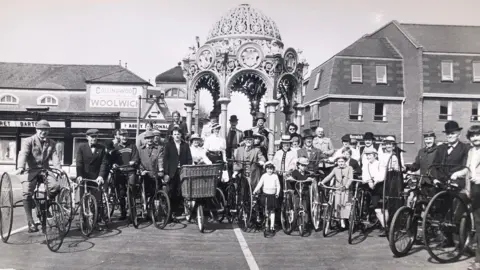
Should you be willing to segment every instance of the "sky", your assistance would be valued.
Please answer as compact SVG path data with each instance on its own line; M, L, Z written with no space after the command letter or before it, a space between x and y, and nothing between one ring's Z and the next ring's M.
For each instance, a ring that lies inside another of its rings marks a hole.
M188 47L195 44L195 37L199 35L201 43L205 42L205 38L213 24L230 9L245 3L260 10L276 22L286 47L300 48L312 69L349 45L365 34L373 32L392 20L409 23L480 25L480 17L478 13L480 0L397 0L393 1L377 0L281 0L245 0L241 1L231 0L70 0L0 0L0 62L17 62L71 64L109 64L128 63L128 69L154 84L155 76L175 66L188 53ZM202 104L211 97L205 98L201 94Z

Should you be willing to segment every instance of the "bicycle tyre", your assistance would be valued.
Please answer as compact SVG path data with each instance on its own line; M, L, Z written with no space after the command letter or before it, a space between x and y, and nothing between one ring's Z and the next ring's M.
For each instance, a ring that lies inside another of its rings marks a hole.
M64 220L65 215L61 206L56 202L48 202L48 207L43 212L43 216L45 227L46 225L45 232L45 237L47 246L49 250L53 252L57 252L60 248L62 246L65 235L65 232L61 230L64 226ZM55 237L53 230L54 228L58 228L58 236ZM52 216L49 221L47 217L47 212L50 212ZM56 239L59 242L55 242Z
M389 231L389 245L391 250L395 257L402 257L407 255L415 242L417 234L418 228L418 222L414 214L414 210L406 206L403 206L397 210L393 217ZM402 217L406 216L406 220L405 225L408 236L408 244L402 250L398 249L396 245L396 241L398 238L396 234L399 230L403 230L404 228L402 224Z
M427 223L429 226L433 226L433 222L429 219L432 213L435 209L434 202L441 203L442 197L447 197L447 199L451 199L452 204L454 200L457 199L459 203L463 205L467 211L468 215L466 217L470 220L470 213L467 206L463 200L457 194L447 191L440 191L432 198L428 204L424 215L424 219L422 223L422 229L424 245L430 256L435 260L440 263L448 263L456 261L462 256L465 250L465 243L458 243L458 248L456 246L455 250L459 249L457 254L447 259L441 258L435 254L429 244L430 240L427 234L428 230ZM451 209L447 210L451 212Z
M102 191L101 195L102 203L102 218L106 226L108 227L108 225L111 221L111 216L110 214L111 210L110 200L109 202L108 197L105 191Z
M133 193L133 190L131 186L130 185L127 189L127 198L129 206L129 210L130 220L131 221L134 228L138 229L139 225L136 206L136 201L135 197Z
M348 239L348 243L351 244L352 244L353 240L353 236L355 232L357 220L357 217L358 203L357 199L354 199L352 204L351 207L349 217Z
M475 249L474 249L469 246L473 243L471 242L476 240L474 224L472 224L468 221L474 220L471 216L470 219L469 219L464 216L463 216L460 223L460 240L464 242L466 252L471 253L474 257L475 253Z
M119 206L120 207L118 198L116 190L112 183L110 181L110 185L109 183L107 191L107 196L110 206L110 211L109 216L112 217L115 211L115 210L119 210Z
M87 193L82 196L80 206L80 227L81 231L84 236L89 237L95 227L97 223L98 211L96 198L90 193Z
M63 209L66 216L66 221L65 228L66 235L70 231L71 225L73 221L75 213L73 206L73 202L71 194L71 190L62 187L60 192L57 196L57 201Z
M197 223L199 231L202 233L204 232L204 228L205 222L204 224L205 219L203 209L203 205L199 204L197 206Z
M220 223L225 219L226 213L226 201L225 196L223 192L220 188L216 188L215 197L211 199L212 201L212 205L214 209L210 211L216 213L212 213L212 216L216 217L216 222Z
M324 213L323 225L323 229L322 231L323 237L327 237L330 229L332 216L333 214L333 206L329 204L327 204L326 209Z
M290 192L286 192L285 194L284 203L282 204L281 211L281 220L282 230L283 230L285 234L290 235L292 232L294 228L296 219L296 212L294 208L293 199L293 197Z
M150 213L152 221L157 229L164 229L168 223L171 213L171 207L170 200L167 194L164 190L158 190L155 195L151 197L150 202ZM156 201L158 201L158 206L157 208Z
M251 188L250 184L246 178L242 181L242 187L240 191L241 193L241 200L242 198L240 213L243 215L239 215L239 227L241 227L243 231L247 232L249 228L250 229L251 224L251 220L253 208L253 197Z
M307 215L303 212L298 214L297 219L299 231L299 235L303 237L305 235L306 231L306 222L305 215Z
M5 172L2 176L0 182L0 231L1 238L4 243L6 243L10 237L13 223L13 213L14 209L13 200L13 190L10 176Z
M238 211L236 201L236 189L234 184L229 184L226 189L227 197L226 212L227 220L231 225L235 220L236 214Z
M319 206L320 197L318 193L318 190L312 185L311 184L309 189L310 195L310 207L311 211L310 213L313 226L315 231L319 230L320 224L320 216L321 210Z

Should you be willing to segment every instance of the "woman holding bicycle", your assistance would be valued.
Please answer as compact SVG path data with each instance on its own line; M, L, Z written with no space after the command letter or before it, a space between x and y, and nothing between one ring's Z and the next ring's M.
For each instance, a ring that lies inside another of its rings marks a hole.
M334 180L333 186L341 189L335 193L334 208L341 222L341 227L342 229L346 228L345 222L349 217L350 213L351 201L349 190L350 185L353 178L353 168L346 163L347 158L343 156L338 156L335 161L337 165L328 176L324 178L320 184L324 185Z

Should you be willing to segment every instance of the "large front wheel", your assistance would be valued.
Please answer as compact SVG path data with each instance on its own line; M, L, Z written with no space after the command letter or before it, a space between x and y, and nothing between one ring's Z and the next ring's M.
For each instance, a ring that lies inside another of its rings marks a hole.
M392 252L396 257L402 257L408 254L412 247L416 239L417 234L418 222L414 215L414 211L410 208L405 205L397 210L392 220L391 225L389 229L389 245Z
M470 217L471 216L466 204L460 196L456 193L447 191L443 191L436 194L429 203L425 211L424 219L422 225L423 238L425 247L432 258L441 263L447 263L457 261L463 255L465 248L465 244L466 238L461 236L461 224L472 224Z
M10 177L8 173L4 173L0 180L0 233L2 241L6 243L10 237L13 221L13 192L12 185Z
M80 217L80 227L82 234L88 237L93 231L96 223L98 214L97 209L97 202L94 196L89 193L85 193L81 200Z
M150 204L150 213L152 221L157 229L164 229L168 223L171 212L170 200L166 192L160 189L151 199Z

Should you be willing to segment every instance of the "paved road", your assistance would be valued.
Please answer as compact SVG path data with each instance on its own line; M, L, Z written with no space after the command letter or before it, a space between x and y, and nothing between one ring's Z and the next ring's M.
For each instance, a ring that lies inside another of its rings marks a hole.
M318 269L326 270L349 269L406 269L411 270L420 269L424 270L435 269L465 269L473 259L467 259L454 264L442 265L430 262L428 254L425 250L415 248L415 252L407 257L398 259L393 257L384 238L377 237L375 233L357 245L348 245L346 232L325 239L320 233L314 233L308 237L288 236L280 232L273 238L264 238L262 233L244 233L228 224L210 224L208 233L200 234L194 224L178 224L170 225L164 230L159 230L149 224L144 224L142 228L136 229L118 221L113 224L111 230L99 233L88 239L81 236L78 230L71 231L58 253L51 253L43 243L44 237L40 234L32 234L22 231L12 235L8 244L0 243L0 268L27 269L234 269ZM25 226L22 207L15 210L14 229ZM19 191L15 191L15 197L19 198Z

